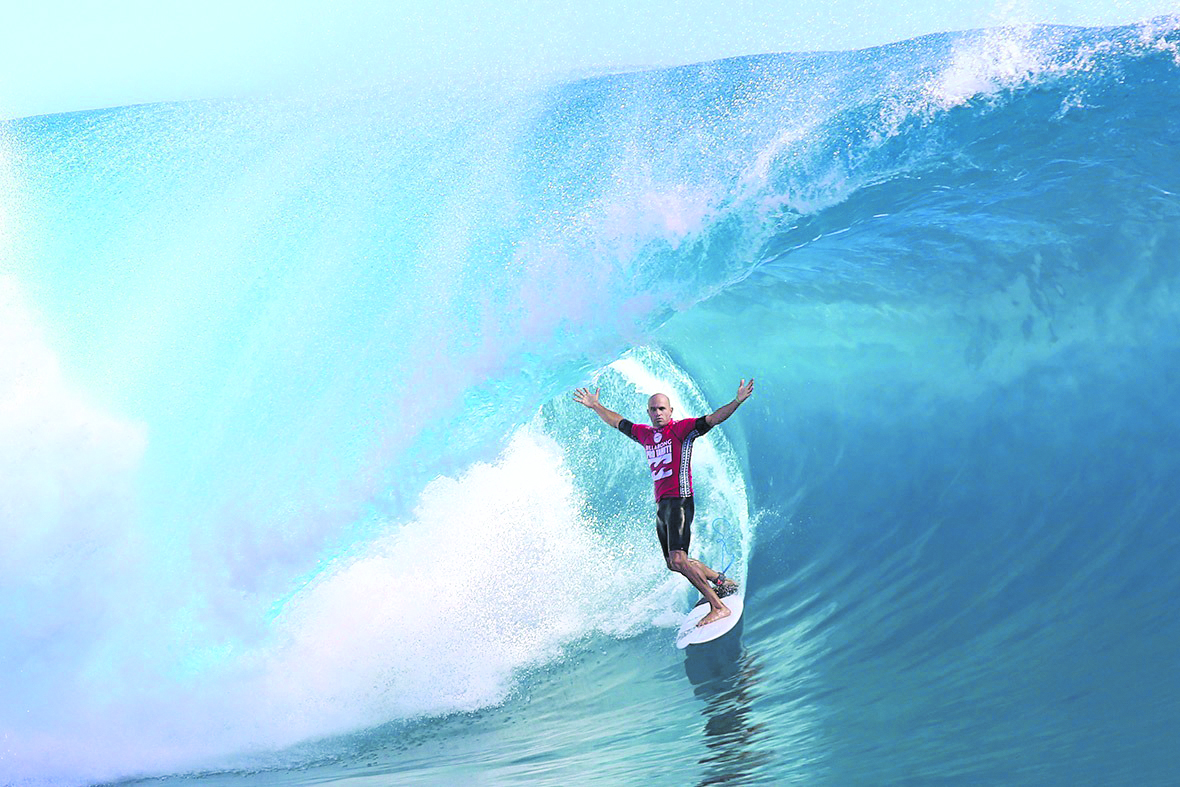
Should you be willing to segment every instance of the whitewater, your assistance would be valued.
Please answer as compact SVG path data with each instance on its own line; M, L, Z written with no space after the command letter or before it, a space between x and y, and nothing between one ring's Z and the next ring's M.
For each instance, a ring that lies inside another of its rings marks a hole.
M373 89L277 99L159 104L17 119L0 125L0 784L170 784L1170 784L1178 778L1180 534L1180 21L1173 17L1117 28L1022 27L939 34L862 51L767 55L535 85ZM601 387L603 403L635 421L656 389L684 416L711 413L754 375L756 395L695 447L696 554L729 564L746 588L746 619L719 647L676 651L671 638L691 595L664 567L655 538L650 482L641 453L570 398L575 386Z

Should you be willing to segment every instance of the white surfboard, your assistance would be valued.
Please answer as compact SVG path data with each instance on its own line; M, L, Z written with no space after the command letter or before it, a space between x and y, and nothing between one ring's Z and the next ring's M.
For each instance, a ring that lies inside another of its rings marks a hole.
M743 610L743 595L739 593L725 597L721 600L730 610L730 615L718 621L698 627L697 622L706 616L711 607L702 597L685 618L676 637L676 648L683 649L689 645L706 643L719 638L733 629L741 618Z

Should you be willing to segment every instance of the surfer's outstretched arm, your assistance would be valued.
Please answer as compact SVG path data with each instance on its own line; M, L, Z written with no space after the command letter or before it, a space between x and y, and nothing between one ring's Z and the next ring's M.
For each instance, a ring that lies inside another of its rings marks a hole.
M575 401L591 409L608 425L615 430L623 419L621 415L610 410L600 403L598 397L600 388L592 392L587 388L575 389L574 397Z
M752 395L754 386L754 379L750 378L748 382L744 379L741 380L734 400L719 408L713 413L706 416L706 420L711 427L720 424L731 416L743 402Z

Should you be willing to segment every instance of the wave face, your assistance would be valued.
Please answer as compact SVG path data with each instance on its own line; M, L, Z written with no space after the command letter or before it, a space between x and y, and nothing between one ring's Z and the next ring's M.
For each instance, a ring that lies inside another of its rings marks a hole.
M999 30L940 35L861 52L763 56L505 92L406 92L282 102L161 105L18 120L0 130L0 500L0 783L69 784L171 774L174 781L305 783L394 774L403 783L1038 783L1167 783L1177 771L1180 556L1180 416L1180 34L1167 19L1132 28ZM595 384L612 408L641 419L646 394L665 389L682 415L715 409L751 374L758 392L696 451L699 553L745 580L748 612L737 643L676 652L670 630L689 597L659 558L642 455L568 398L575 385Z

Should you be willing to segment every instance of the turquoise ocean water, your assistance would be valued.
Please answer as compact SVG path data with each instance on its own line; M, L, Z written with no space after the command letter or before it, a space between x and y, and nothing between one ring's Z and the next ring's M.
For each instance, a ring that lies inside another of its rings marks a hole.
M1168 784L1180 779L1180 612L1180 415L1180 24L1163 19L1133 27L1000 29L937 35L858 52L770 55L530 87L367 91L294 99L142 106L13 120L0 129L0 784L116 784L159 776L164 784ZM648 392L668 390L680 414L708 413L753 374L756 396L696 451L698 554L732 566L747 588L744 624L715 647L676 651L671 638L689 592L663 569L654 537L649 483L639 451L569 399L574 386L600 385L607 405L638 419Z

